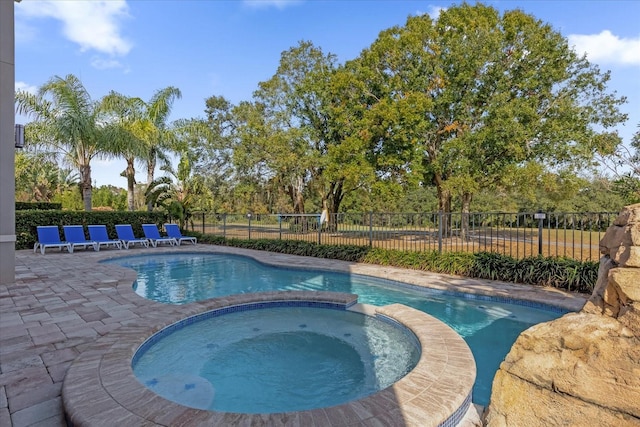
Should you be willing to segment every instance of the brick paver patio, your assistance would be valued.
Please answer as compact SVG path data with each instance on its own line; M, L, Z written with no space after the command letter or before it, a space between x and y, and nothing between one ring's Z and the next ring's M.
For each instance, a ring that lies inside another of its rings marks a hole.
M63 381L68 368L76 357L92 346L98 339L119 328L148 322L159 315L159 304L137 296L130 288L136 276L133 271L112 265L101 264L96 261L108 258L136 254L168 252L212 251L250 255L264 262L282 265L332 269L389 278L441 289L454 289L467 292L507 296L544 302L575 310L580 309L585 301L584 296L564 293L558 290L448 276L395 268L302 257L205 245L163 248L119 250L79 251L69 254L52 250L43 255L27 250L16 252L16 282L0 286L0 426L45 426L50 427L65 426L61 393ZM177 315L181 314L181 306L162 305L162 315Z

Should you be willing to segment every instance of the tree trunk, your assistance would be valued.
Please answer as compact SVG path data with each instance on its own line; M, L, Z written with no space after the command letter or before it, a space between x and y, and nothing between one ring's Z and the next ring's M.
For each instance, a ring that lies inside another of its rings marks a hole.
M304 202L304 198L301 189L298 188L294 190L294 213L303 214L305 213Z
M131 158L127 160L127 167L124 172L124 174L127 179L127 195L128 211L135 211L135 182L135 173L134 160L135 159Z
M462 208L461 211L461 239L464 241L468 241L470 236L469 235L470 211L470 204L472 200L472 194L464 192L461 197Z
M345 180L339 180L331 183L329 191L326 195L323 195L322 203L323 209L327 209L327 230L333 232L337 231L337 225L336 220L340 205L344 196L343 185Z
M80 175L80 183L85 211L92 211L92 191L91 174L91 170L90 165L81 165L79 169Z
M155 173L155 169L157 162L156 150L153 148L151 148L148 154L147 163L147 187L154 181ZM153 205L150 201L147 205L147 209L150 213L153 209Z
M286 190L289 197L291 201L294 213L298 214L302 214L305 212L304 203L304 197L302 192L303 186L302 178L298 177L292 179L288 185Z
M303 191L304 183L302 177L297 176L291 179L289 184L287 187L287 192L291 200L294 214L304 214L305 212ZM294 224L297 225L299 230L303 232L308 232L308 223L305 216L300 216L298 217L294 217Z

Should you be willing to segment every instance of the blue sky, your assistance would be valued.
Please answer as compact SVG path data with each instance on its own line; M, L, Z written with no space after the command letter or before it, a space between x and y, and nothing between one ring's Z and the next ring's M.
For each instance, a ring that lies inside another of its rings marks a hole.
M73 74L79 77L93 98L97 100L111 90L148 100L156 90L169 86L177 86L183 97L175 102L171 119L204 117L204 100L213 95L221 95L235 103L250 99L259 82L269 79L276 71L282 52L307 39L326 52L336 54L340 63L356 57L376 39L380 31L396 25L404 25L408 16L426 13L437 16L438 11L460 3L447 1L341 0L208 0L23 0L15 5L16 41L16 89L35 90L52 77ZM567 1L559 0L484 1L500 11L520 9L551 25L568 39L578 52L587 52L589 60L612 73L610 88L630 101L622 109L629 114L629 121L618 129L625 142L629 142L640 120L640 0ZM124 160L94 161L92 168L93 179L98 186L108 184L126 187L126 180L118 175L125 167ZM27 119L17 116L16 123L25 123ZM140 172L139 183L146 178Z

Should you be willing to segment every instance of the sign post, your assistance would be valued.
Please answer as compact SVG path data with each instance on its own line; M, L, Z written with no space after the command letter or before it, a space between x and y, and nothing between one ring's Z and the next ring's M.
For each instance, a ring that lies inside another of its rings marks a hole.
M542 249L543 243L542 239L543 233L543 224L546 217L546 216L547 215L540 210L538 212L534 214L534 219L538 219L538 254L542 256Z

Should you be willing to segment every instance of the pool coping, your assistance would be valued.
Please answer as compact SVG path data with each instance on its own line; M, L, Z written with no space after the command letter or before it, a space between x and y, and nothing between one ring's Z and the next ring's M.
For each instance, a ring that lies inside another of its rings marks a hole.
M331 292L303 291L278 291L236 295L183 305L182 312L132 326L124 326L102 337L77 357L68 369L62 388L63 403L69 424L73 426L110 425L160 425L164 426L197 425L287 425L291 426L328 425L344 426L370 424L416 426L455 426L469 409L471 392L475 379L475 362L469 348L462 338L446 324L423 312L400 304L365 309L404 325L414 333L421 346L421 355L417 365L411 372L390 387L362 399L327 408L296 412L268 414L244 414L209 411L191 408L166 400L141 384L136 378L131 367L131 360L139 346L154 333L186 317L225 307L268 301L307 301L336 303L351 306L358 300L356 295Z

